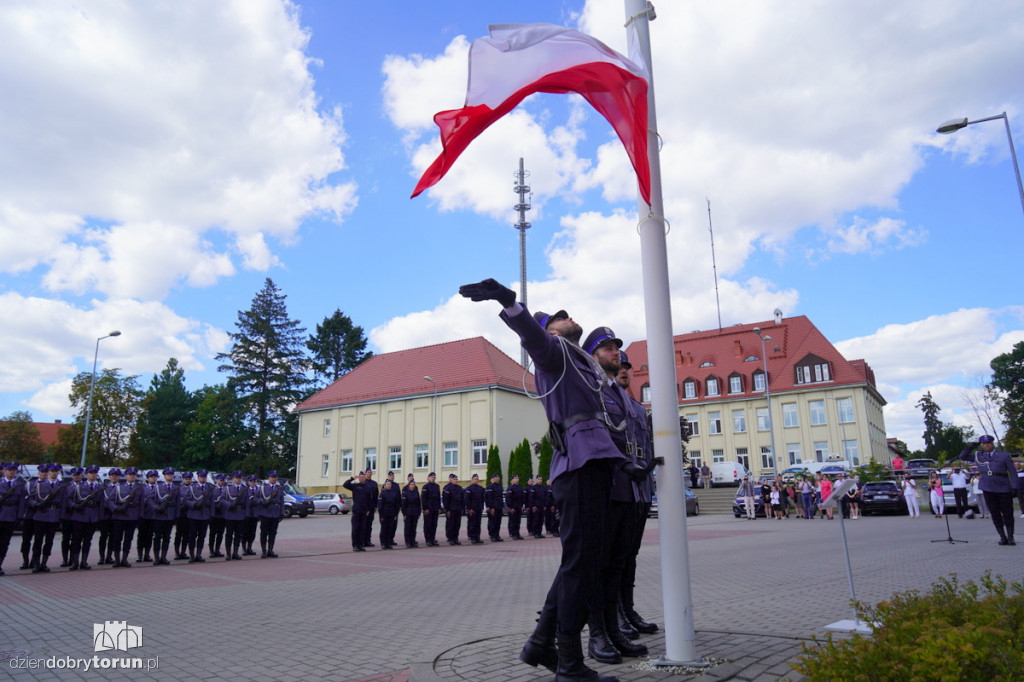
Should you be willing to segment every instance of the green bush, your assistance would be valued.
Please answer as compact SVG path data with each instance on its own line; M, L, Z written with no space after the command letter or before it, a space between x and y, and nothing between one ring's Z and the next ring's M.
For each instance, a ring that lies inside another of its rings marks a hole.
M813 681L864 682L935 680L955 682L998 682L1022 679L1024 668L1024 582L1009 583L987 571L978 584L970 581L961 585L955 575L939 579L925 595L915 591L901 593L873 608L856 604L862 619L874 624L873 636L857 636L837 641L830 636L826 641L804 646L801 656L793 668Z

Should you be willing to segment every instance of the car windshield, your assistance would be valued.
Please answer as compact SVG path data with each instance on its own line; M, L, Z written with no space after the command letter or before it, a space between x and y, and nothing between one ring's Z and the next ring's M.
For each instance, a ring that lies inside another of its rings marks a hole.
M865 484L865 489L871 491L890 491L896 489L897 485L893 482L873 482Z
M303 487L294 485L290 482L286 482L284 486L286 493L291 494L306 495L306 489Z
M916 459L907 461L907 466L911 468L921 468L934 467L936 463L934 460L926 459Z

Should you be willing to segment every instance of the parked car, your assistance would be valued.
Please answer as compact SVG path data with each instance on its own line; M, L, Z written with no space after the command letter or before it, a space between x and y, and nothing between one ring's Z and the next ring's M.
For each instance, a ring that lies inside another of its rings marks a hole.
M352 505L351 499L346 495L339 493L320 493L312 496L315 512L327 512L333 515L340 513L347 514L351 511Z
M716 462L711 464L712 474L712 487L723 486L738 486L743 477L750 473L743 465L736 462Z
M956 503L952 484L947 473L944 473L939 475L942 482L943 497L945 509L945 513L956 513ZM968 508L972 509L976 514L979 510L977 500L970 486L968 486L968 495L967 500ZM935 510L932 505L930 491L925 488L921 491L927 498L930 511L935 514Z
M909 472L912 478L928 478L931 473L937 470L937 462L933 459L911 459L906 462L905 471Z
M736 518L740 518L746 516L746 508L744 498L739 492L734 499L733 506L733 513ZM755 516L765 517L766 514L760 492L760 488L755 488L756 493L754 498L755 502Z
M691 489L684 487L686 516L699 516L700 512L699 503L696 493ZM658 493L654 492L652 500L652 503L648 513L649 518L658 516Z
M297 486L286 480L283 483L285 491L284 500L284 515L287 519L297 514L300 518L304 518L315 511L314 502L309 496L305 494L305 489Z
M907 515L908 511L900 485L893 481L872 481L864 484L862 491L861 511L864 516L874 513L887 512Z

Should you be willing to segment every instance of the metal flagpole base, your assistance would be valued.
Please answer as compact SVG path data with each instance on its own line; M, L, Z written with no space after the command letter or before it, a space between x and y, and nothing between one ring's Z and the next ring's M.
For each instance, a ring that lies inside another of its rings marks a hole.
M707 668L711 666L711 662L705 660L701 657L691 661L675 661L667 659L664 655L649 662L656 668L667 667Z
M842 632L869 635L873 633L873 627L870 623L857 619L844 619L824 626L825 630L837 632Z

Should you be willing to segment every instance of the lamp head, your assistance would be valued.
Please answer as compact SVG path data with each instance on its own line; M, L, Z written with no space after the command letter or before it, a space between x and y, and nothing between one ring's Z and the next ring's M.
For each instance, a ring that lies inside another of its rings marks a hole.
M425 375L423 378L425 380L433 383L433 379L429 376Z
M116 337L121 335L121 332L118 330L114 330L110 332L109 331L108 336L112 337Z
M936 130L938 133L945 134L951 134L967 126L968 124L968 120L967 116L962 118L954 119L942 123Z

